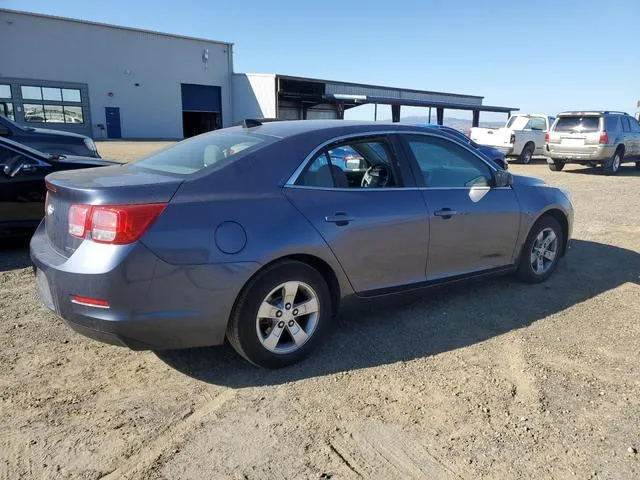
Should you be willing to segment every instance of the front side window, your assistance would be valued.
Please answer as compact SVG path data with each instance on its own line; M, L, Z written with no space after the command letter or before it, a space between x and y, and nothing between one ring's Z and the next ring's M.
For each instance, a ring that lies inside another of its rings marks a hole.
M409 146L423 176L425 186L429 188L466 188L490 186L492 176L490 168L473 154L457 144L444 139L427 137L423 138L414 137L409 139Z
M631 125L631 128L632 132L639 133L640 133L640 123L634 118L630 118L629 121Z
M153 170L183 175L192 174L211 166L223 166L239 158L241 153L254 150L265 144L268 140L264 137L243 132L218 130L182 141L169 148L128 164Z
M334 145L322 150L311 162L295 184L299 185L326 188L385 188L396 187L401 184L393 166L391 151L387 143L381 140L351 140L351 141Z

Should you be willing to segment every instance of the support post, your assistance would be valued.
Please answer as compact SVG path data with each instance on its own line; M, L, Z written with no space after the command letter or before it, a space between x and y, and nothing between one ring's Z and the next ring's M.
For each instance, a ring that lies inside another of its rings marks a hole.
M339 101L336 105L337 118L341 120L345 119L344 118L344 112L345 108L344 107L344 103L340 102Z
M437 124L439 125L443 125L444 115L444 109L445 108L439 107L436 108L437 118Z
M398 105L393 104L395 105L391 105L392 113L392 121L397 124L400 120L400 115L401 107L402 106Z
M478 127L479 125L479 114L480 114L479 110L473 110L473 114L472 125L474 127Z
M376 104L378 103L374 104L374 121L377 121L377 116L378 104Z
M432 107L429 107L428 120L428 124L431 124L432 112Z

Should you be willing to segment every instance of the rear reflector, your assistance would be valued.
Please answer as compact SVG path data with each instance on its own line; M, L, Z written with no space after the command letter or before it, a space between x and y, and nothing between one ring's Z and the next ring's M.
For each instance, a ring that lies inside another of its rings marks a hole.
M109 308L109 303L105 300L101 300L83 296L73 295L71 299L72 303L88 306L100 308Z
M166 204L123 205L119 206L100 206L72 205L69 211L69 234L75 237L84 238L87 233L91 233L91 239L98 243L121 244L127 244L138 240L151 224L165 208Z

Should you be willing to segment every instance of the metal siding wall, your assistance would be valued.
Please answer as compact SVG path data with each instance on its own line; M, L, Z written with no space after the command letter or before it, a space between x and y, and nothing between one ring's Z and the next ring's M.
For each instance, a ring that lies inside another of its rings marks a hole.
M122 132L124 138L182 138L181 83L221 86L223 123L230 126L232 120L230 87L231 81L229 46L224 44L187 39L80 23L66 20L44 18L12 13L0 12L0 45L20 45L20 48L0 48L0 75L10 77L82 83L87 84L93 133L99 139L102 135L95 124L105 123L104 108L108 106L119 107L121 112ZM206 66L202 59L204 48L209 50L209 58Z
M233 121L237 122L247 118L276 118L276 92L275 75L267 74L233 74Z

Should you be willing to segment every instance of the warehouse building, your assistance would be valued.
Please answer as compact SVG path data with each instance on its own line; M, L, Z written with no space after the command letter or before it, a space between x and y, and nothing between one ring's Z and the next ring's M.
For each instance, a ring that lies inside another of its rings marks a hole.
M311 119L330 118L343 119L345 110L367 103L391 105L393 121L399 121L402 105L430 107L436 110L438 123L442 123L444 108L471 110L476 125L480 111L504 112L508 114L516 108L484 106L482 97L360 84L274 74L238 74L233 72L233 44L229 43L38 14L0 9L0 115L34 127L52 128L85 134L97 138L183 138L231 125L245 118Z

